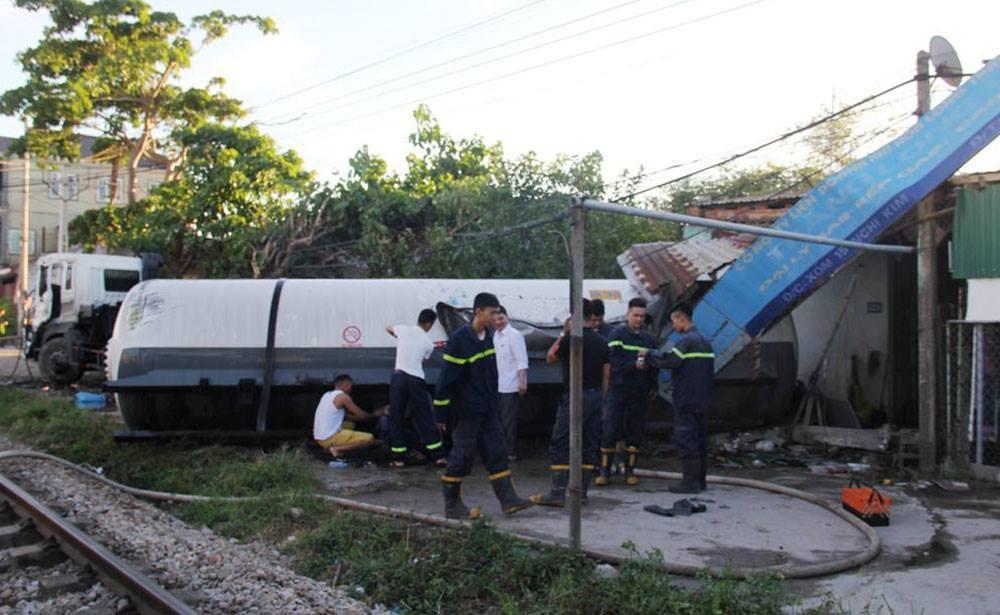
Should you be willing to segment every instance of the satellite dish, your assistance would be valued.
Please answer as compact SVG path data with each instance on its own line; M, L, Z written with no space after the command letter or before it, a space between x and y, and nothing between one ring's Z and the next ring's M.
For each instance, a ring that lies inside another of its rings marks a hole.
M930 39L929 50L930 58L938 77L942 78L949 86L956 87L960 85L962 78L962 69L960 61L956 52L950 43L943 36L934 36Z

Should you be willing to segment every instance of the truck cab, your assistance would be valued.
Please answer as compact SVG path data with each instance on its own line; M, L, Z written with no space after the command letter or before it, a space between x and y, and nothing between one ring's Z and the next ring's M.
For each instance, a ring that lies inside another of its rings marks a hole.
M36 262L31 275L24 355L29 359L37 360L46 379L55 386L67 386L76 382L88 369L103 369L106 343L112 332L119 307L130 289L144 278L143 258L136 257L73 253L54 253L41 256Z

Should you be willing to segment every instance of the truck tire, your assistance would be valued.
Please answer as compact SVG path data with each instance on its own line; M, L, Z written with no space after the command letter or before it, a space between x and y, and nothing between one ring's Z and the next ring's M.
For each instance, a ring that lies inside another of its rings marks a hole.
M69 342L66 337L58 337L47 340L44 344L39 355L39 364L45 377L52 386L63 387L76 383L81 377L83 373L82 366L73 360Z

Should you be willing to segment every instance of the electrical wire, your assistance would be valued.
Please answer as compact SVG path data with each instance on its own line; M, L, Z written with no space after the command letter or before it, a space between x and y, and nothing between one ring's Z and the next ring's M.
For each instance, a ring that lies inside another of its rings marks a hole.
M389 55L380 59L286 94L271 99L250 108L250 111L290 98L359 73L403 56L414 51L427 47L501 19L505 17L546 1L547 0L533 0L483 20L463 27L435 38L420 43Z
M667 181L633 192L621 198L626 200L681 181L713 169L718 168L784 141L796 135L839 117L868 102L898 89L914 81L916 77L912 77L906 80L860 100L837 111L815 120L801 127L794 129L766 142L728 157L722 161L696 170L671 179Z
M310 127L293 133L282 135L278 138L286 139L323 130L426 101L505 79L531 71L561 63L633 42L739 11L764 2L768 0L754 0L742 4L665 27L656 29L557 58L495 76L442 91L428 96L424 96L386 107L322 125Z
M680 0L676 2L566 36L541 43L503 55L492 58L418 81L410 83L351 102L313 113L313 117L355 105L472 70L491 64L536 51L546 47L582 37L602 30L645 17L689 3L695 0ZM454 58L368 86L298 109L303 112L402 80L518 42L552 31L557 30L608 12L616 10L635 3L640 0L629 0L624 2L581 17L558 24Z

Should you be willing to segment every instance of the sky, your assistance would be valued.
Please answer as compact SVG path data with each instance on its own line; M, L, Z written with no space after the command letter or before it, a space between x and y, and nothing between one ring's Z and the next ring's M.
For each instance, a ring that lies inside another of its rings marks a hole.
M347 174L349 158L362 146L387 159L391 168L403 172L416 105L426 103L447 132L457 137L482 136L487 142L502 142L509 156L534 151L543 158L601 151L607 180L627 169L654 171L646 183L655 183L765 141L833 110L895 85L913 75L917 50L926 49L931 35L943 35L953 44L967 73L1000 54L1000 3L982 0L919 1L887 0L475 0L292 0L281 3L259 0L162 0L152 4L186 19L212 9L271 16L280 33L266 37L246 26L199 52L183 82L199 86L215 75L226 79L226 92L246 102L252 119L284 148L295 149L322 180ZM0 0L0 89L23 82L14 54L38 41L46 19ZM910 84L874 101L859 119L861 130L881 135L862 145L859 154L876 147L914 122L915 84ZM747 159L745 164L807 162L809 155L797 138ZM964 171L1000 170L1000 144L994 143L970 162ZM0 118L0 135L18 135L22 125L14 118ZM941 102L952 89L940 81L934 83L933 104Z

